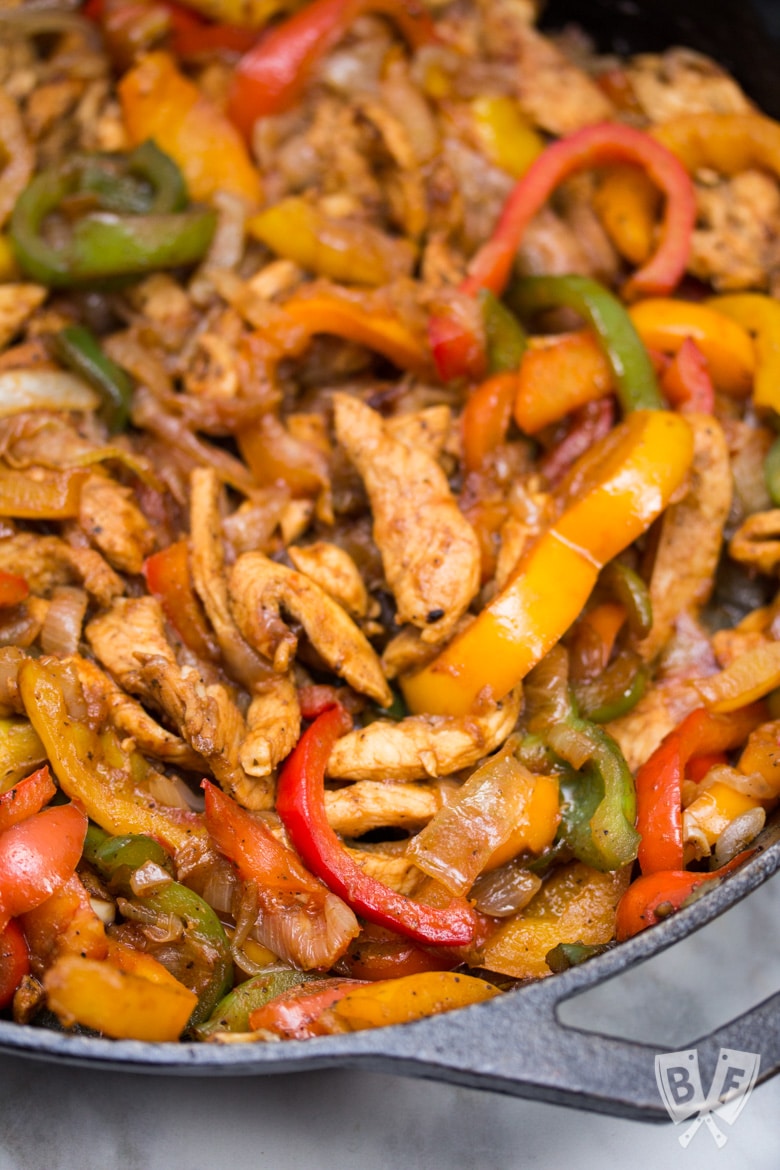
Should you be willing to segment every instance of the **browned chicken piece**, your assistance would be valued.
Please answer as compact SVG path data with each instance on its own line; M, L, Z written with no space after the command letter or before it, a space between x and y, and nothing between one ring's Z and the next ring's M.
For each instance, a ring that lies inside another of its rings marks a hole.
M401 782L448 775L472 765L498 747L513 730L522 707L522 693L519 687L486 714L463 717L411 716L397 722L378 720L359 730L352 731L338 740L331 755L327 770L329 776L340 779Z
M4 349L19 331L31 315L45 300L48 290L42 286L30 283L8 283L0 285L0 350Z
M20 533L0 541L0 568L23 576L34 593L45 594L58 585L81 583L101 606L108 606L125 591L125 584L98 552L92 549L74 548L55 536L37 536L30 533Z
M421 881L422 874L413 863L405 856L406 842L384 843L380 846L363 845L359 848L347 847L346 851L363 871L391 889L406 896L412 896ZM400 850L393 852L392 845L403 846Z
M164 615L161 605L153 596L144 597L124 599L114 603L109 611L94 618L85 628L85 636L97 658L121 686L133 693L148 694L148 688L141 683L139 654L178 669L175 655L166 637Z
M250 690L260 680L268 678L271 673L270 663L261 659L241 634L231 612L228 595L221 513L222 484L212 468L198 468L192 472L190 479L190 564L194 586L213 628L228 670L232 676Z
M517 271L524 275L570 275L593 275L593 270L588 252L573 230L555 211L548 207L541 210L530 222L518 250L516 262Z
M772 509L771 511L759 512L749 516L742 524L729 542L729 553L737 561L762 573L773 574L780 563L780 509Z
M649 586L653 612L653 627L638 649L645 660L652 660L667 642L681 613L688 611L696 612L708 599L713 589L715 573L722 547L724 526L728 518L732 496L732 482L727 444L721 426L711 415L686 415L694 434L694 455L688 491L682 500L667 509L660 523L660 533Z
M295 567L313 581L348 612L352 616L359 619L367 616L369 605L369 597L357 566L347 552L332 543L321 541L305 546L290 546L287 551Z
M422 449L408 447L390 434L380 415L355 398L339 393L333 397L337 437L362 477L371 504L374 538L381 553L386 578L397 604L397 622L409 622L423 630L422 640L436 642L450 633L478 591L480 576L480 552L476 533L460 511L441 467Z
M13 713L18 714L24 714L25 709L18 688L18 674L20 666L28 657L24 650L17 646L5 646L0 648L0 707L3 717Z
M325 805L329 823L336 832L349 837L359 837L372 830L391 827L416 830L427 824L441 806L441 797L437 790L423 784L401 783L389 785L378 781L363 780L325 793Z
M573 234L585 255L590 273L600 280L610 285L616 282L620 274L620 263L618 255L593 206L595 184L593 174L583 174L575 176L563 185L558 196L563 222Z
M420 630L412 626L406 626L386 644L381 660L384 672L388 678L395 678L406 673L421 669L434 659L441 649L441 643L423 642ZM461 617L452 634L457 635L473 621L473 616L468 614Z
M614 116L615 111L610 101L594 81L547 38L530 26L518 23L515 27L515 46L511 47L518 55L517 79L519 100L524 110L540 128L554 135L565 135ZM504 45L504 51L510 51L509 45Z
M716 113L746 113L751 111L752 105L734 79L709 57L688 48L674 47L662 54L641 54L632 58L625 69L633 93L644 114L653 123L669 121L681 115Z
M78 655L68 659L76 671L88 702L100 702L105 706L109 720L120 733L133 739L137 747L143 754L188 770L196 771L202 767L202 760L181 738L158 724L139 702L126 693L103 671L93 662Z
M692 236L693 244L689 272L705 281L711 282L718 291L767 288L770 277L777 267L778 241L780 237L780 189L775 178L758 170L746 170L731 179L723 179L712 185L697 184L698 225Z
M287 671L297 649L298 638L281 619L282 610L300 623L313 646L333 670L356 690L371 697L382 706L390 706L393 697L382 673L379 659L365 637L345 611L316 584L303 574L272 561L259 552L243 554L233 567L228 581L232 612L243 635L252 646L271 660L279 674Z
M266 776L294 749L300 734L300 708L293 678L289 675L278 675L263 686L262 690L255 693L248 709L246 718L247 730L246 736L240 746L239 756L242 767L249 776L256 777Z
M770 643L773 639L768 629L761 630L753 629L746 630L738 629L723 629L715 632L712 640L713 648L717 661L721 668L725 669L743 655Z
M429 407L425 409L400 415L386 421L386 427L391 436L410 448L424 451L437 460L448 445L452 428L452 412L449 406L442 404Z
M155 538L151 528L133 499L131 490L105 475L94 473L86 478L81 488L79 520L82 528L110 564L119 571L131 574L140 574L145 557L154 549Z
M395 164L395 169L384 176L385 194L394 217L403 227L405 234L413 240L419 238L425 231L428 221L428 210L426 194L416 156L406 128L384 105L370 99L363 99L358 102L359 112L376 130L388 155Z

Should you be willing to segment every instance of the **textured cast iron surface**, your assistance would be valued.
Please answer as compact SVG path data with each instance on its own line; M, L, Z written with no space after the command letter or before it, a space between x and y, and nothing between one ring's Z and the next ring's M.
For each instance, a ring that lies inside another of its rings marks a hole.
M0 1021L0 1051L62 1063L149 1073L192 1075L242 1075L302 1071L338 1065L429 1078L643 1120L667 1120L654 1080L655 1047L564 1027L556 1019L557 1004L653 956L729 909L780 868L780 812L764 836L764 851L683 911L624 944L558 976L519 989L495 1000L414 1024L349 1035L278 1044L151 1044L74 1036ZM556 27L576 20L594 34L601 48L620 52L657 50L679 42L708 52L733 72L764 110L780 118L780 2L767 0L549 0L545 22ZM761 1081L780 1071L780 997L780 992L709 1036L689 1038L698 1046L705 1084L721 1046L761 1051Z

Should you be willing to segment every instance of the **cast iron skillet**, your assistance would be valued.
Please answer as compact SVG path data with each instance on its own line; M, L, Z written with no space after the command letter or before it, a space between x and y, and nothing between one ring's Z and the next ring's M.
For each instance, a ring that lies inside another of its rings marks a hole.
M0 1021L0 1051L68 1064L139 1072L199 1075L239 1075L304 1071L336 1065L427 1078L652 1122L668 1119L655 1084L654 1057L661 1048L566 1027L557 1018L558 1004L652 957L726 911L780 869L780 809L760 837L757 855L687 908L653 928L573 969L482 1004L400 1027L279 1044L157 1044L86 1037ZM717 8L708 0L646 0L644 7L631 0L551 0L545 20L551 27L578 20L606 47L622 51L656 50L680 42L711 54L737 76L764 111L780 117L780 14L771 0L718 0ZM761 1053L760 1081L780 1072L780 992L708 1036L689 1038L698 1048L705 1084L715 1065L720 1046Z

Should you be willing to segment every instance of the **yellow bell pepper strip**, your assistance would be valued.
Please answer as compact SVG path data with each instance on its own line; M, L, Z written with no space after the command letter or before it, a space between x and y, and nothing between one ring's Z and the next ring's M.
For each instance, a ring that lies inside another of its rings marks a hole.
M692 872L681 870L663 870L640 876L629 887L618 905L615 927L615 935L618 942L622 942L682 908L694 892L704 883L721 878L739 866L752 855L752 850L747 850L719 869L711 872Z
M505 842L494 850L483 867L483 872L486 873L498 868L523 853L540 854L553 844L560 820L559 784L554 776L529 774L531 781L527 804Z
M366 223L331 218L304 198L292 196L249 218L247 222L247 231L278 255L292 261L312 273L342 283L381 286L401 277L410 276L415 257L414 247L404 239L392 237Z
M513 414L518 427L526 434L533 435L587 403L611 394L614 388L612 369L601 346L591 330L579 330L559 337L552 342L532 346L526 351L517 376Z
M471 261L467 277L459 288L462 293L474 297L483 287L500 296L509 279L515 256L528 224L562 182L572 174L619 161L631 161L641 166L666 197L660 244L652 258L630 278L622 292L629 299L672 292L687 268L695 216L695 194L691 180L674 155L649 136L626 125L615 123L603 123L587 127L550 145L517 183L504 208L494 234ZM436 339L437 366L442 377L471 373L462 360L474 350L463 339L464 326L453 321L446 328L434 317L431 323L431 336Z
M663 405L652 364L632 321L622 304L598 282L582 276L544 276L525 278L514 283L508 294L509 304L524 318L552 308L568 307L584 317L598 338L610 367L615 391L623 411L663 409Z
M639 537L661 513L686 476L692 460L693 444L690 427L682 417L663 411L636 411L577 462L557 494L558 519L523 555L510 580L467 629L451 641L433 663L400 682L407 703L412 713L466 715L481 696L490 695L497 701L503 698L559 640L582 610L603 566Z
M517 374L513 373L497 373L471 391L462 415L461 420L464 465L468 472L479 471L498 446L505 440L512 413L512 404L516 397Z
M15 784L27 776L46 759L46 752L37 734L27 719L13 718L0 718L0 792L5 793Z
M728 717L714 714L701 707L693 712L665 738L653 754L639 769L636 776L637 806L637 827L641 837L638 858L644 874L683 868L682 807L682 784L688 762L698 755L729 750L741 744L762 719L761 709L747 707Z
M720 673L696 682L696 688L710 711L721 714L734 712L768 695L780 685L780 643L771 642L747 650Z
M707 167L729 177L752 168L765 169L780 177L780 124L758 114L699 113L679 116L653 128L652 137L674 154L691 174Z
M114 1038L158 1042L179 1040L197 1002L197 996L182 984L175 987L168 983L157 983L141 976L120 970L112 964L69 954L58 959L44 975L43 983L49 1007L67 1028L77 1023Z
M395 892L364 872L349 855L328 823L324 800L324 773L331 752L338 737L351 728L352 720L339 704L322 713L306 731L284 767L278 781L276 807L293 844L307 866L363 918L424 944L451 946L465 945L474 938L477 922L471 907L463 899L453 899L450 905L442 909L426 906Z
M0 516L19 519L46 520L74 519L79 516L81 488L86 474L81 470L58 471L38 470L34 478L27 472L2 469L0 473Z
M780 413L780 304L773 298L766 295L754 293L735 293L711 298L706 302L707 306L733 321L752 337L755 346L756 366L753 387L753 402L756 407L770 409Z
M4 1009L12 1003L14 995L21 982L31 971L28 947L24 934L17 920L11 919L0 935L0 1010Z
M208 202L217 191L223 190L242 197L252 206L260 203L262 195L261 178L252 164L243 141L231 123L201 92L195 84L179 72L173 59L165 52L153 52L143 57L119 82L118 89L125 125L131 142L136 145L150 138L177 163L185 177L190 195L195 199Z
M135 786L149 769L141 753L124 751L116 734L109 729L101 734L71 716L66 696L73 683L62 664L52 659L32 660L23 663L19 672L19 690L33 726L45 747L47 757L63 791L84 808L90 818L112 835L139 833L157 838L174 851L181 848L196 836L206 836L200 816L181 810L162 810L144 802L135 795Z
M351 298L345 293L323 293L294 297L283 305L284 312L296 323L304 327L311 336L320 333L331 334L364 346L384 356L396 366L422 377L430 374L431 363L425 342L411 331L400 319L368 309L356 298Z
M551 970L545 958L560 943L606 944L614 938L617 905L629 884L630 867L608 873L599 872L578 861L555 870L526 908L503 923L482 948L478 956L478 963L491 971L521 979L534 979L551 975Z
M780 794L780 722L775 720L761 725L752 732L738 763L738 770L745 775L759 774L765 780L768 788L767 799L773 799Z
M736 397L744 397L750 393L756 368L756 357L753 343L747 331L729 316L708 305L667 298L651 298L633 305L629 311L632 322L646 346L667 353L677 354L687 338L693 340L706 359L715 386L724 393Z
M524 175L530 166L543 151L545 146L544 140L523 115L517 102L509 96L483 96L472 100L470 108L478 142L488 159L496 166L504 170L517 179Z
M503 993L498 988L482 979L460 973L432 970L352 989L324 1012L319 1022L322 1033L352 1032L378 1027L407 1023L491 999Z
M686 337L677 353L663 374L661 380L662 392L673 407L685 413L713 413L715 402L715 391L707 360L698 346L690 337Z
M346 34L354 22L364 13L378 13L391 18L412 46L418 47L435 39L432 22L423 9L412 0L314 0L301 11L272 28L240 61L235 72L228 106L230 117L247 139L257 118L283 113L291 108L303 93L317 64Z
M593 206L612 243L623 256L634 265L642 265L651 253L659 203L659 194L644 172L635 167L622 166L611 169L604 177L593 198Z
M19 279L20 271L12 244L8 236L4 234L0 234L0 281L4 283Z

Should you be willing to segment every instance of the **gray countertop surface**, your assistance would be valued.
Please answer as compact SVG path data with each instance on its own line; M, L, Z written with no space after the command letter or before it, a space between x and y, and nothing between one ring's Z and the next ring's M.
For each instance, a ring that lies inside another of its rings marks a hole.
M13 1057L0 1057L0 1170L213 1170L271 1167L275 1170L396 1170L523 1170L527 1167L602 1170L606 1167L767 1170L780 1168L780 1077L757 1088L733 1127L721 1123L728 1143L719 1151L703 1126L685 1151L678 1144L679 1129L624 1121L436 1083L344 1070L272 1077L183 1079L56 1067ZM716 922L676 947L565 1006L565 1022L678 1048L778 990L780 966L780 877L776 877Z

